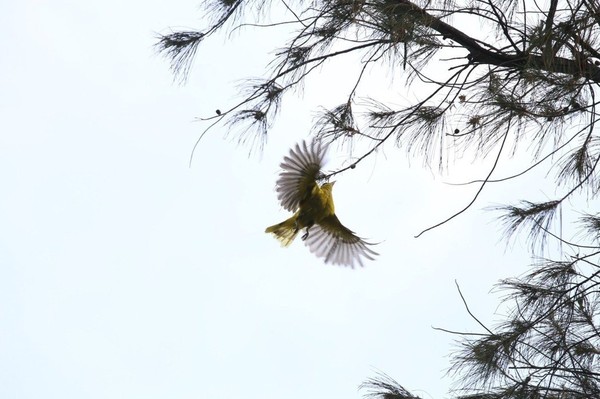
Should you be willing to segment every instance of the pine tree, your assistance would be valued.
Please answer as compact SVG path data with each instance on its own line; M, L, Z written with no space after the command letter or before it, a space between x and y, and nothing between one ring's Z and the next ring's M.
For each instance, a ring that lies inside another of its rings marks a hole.
M598 319L600 304L600 215L596 208L600 184L597 165L600 160L600 136L596 130L600 63L600 4L595 0L551 0L544 2L505 0L408 1L402 0L322 0L318 1L210 0L205 3L209 25L205 30L173 32L159 37L157 48L169 58L174 75L184 81L200 44L220 31L230 31L249 24L267 29L283 24L290 26L290 37L270 63L269 76L264 80L250 79L242 90L243 100L207 119L212 127L221 122L230 128L243 126L239 141L262 146L285 95L302 85L319 67L338 58L354 54L363 65L344 93L340 93L340 105L323 111L313 130L319 140L348 143L361 140L367 149L357 160L335 174L354 167L389 142L415 157L423 157L429 165L441 168L456 151L470 152L480 159L491 158L493 166L476 182L480 187L472 202L431 229L469 209L486 185L519 178L537 168L554 177L558 196L540 203L524 198L520 203L499 207L507 238L516 235L528 238L534 259L542 259L548 240L562 245L561 260L537 260L525 276L500 281L498 288L506 291L507 319L492 329L482 324L480 335L463 335L453 363L460 398L600 398L600 327ZM365 71L373 65L402 69L394 73L409 89L420 83L430 91L412 92L415 102L396 107L369 96L368 87L364 87ZM362 384L369 396L387 398L416 398L388 376L380 375ZM587 200L585 209L571 209L581 216L569 222L580 229L573 239L566 239L555 226L562 209L574 205L577 197ZM534 148L527 156L519 152L520 161L528 163L521 172L505 177L494 176L505 156L522 147ZM269 23L269 15L287 15L287 19ZM475 35L466 30L476 25Z

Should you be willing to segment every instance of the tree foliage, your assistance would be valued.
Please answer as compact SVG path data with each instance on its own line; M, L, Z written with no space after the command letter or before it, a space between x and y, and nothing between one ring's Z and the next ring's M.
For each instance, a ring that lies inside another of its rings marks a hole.
M479 184L478 193L466 207L439 224L445 223L471 206L486 185L520 177L537 168L554 177L557 192L556 197L539 202L524 198L520 203L499 207L507 236L522 234L531 241L532 251L541 258L548 239L561 243L563 260L539 260L524 277L502 281L498 288L506 290L509 312L505 322L493 329L483 326L481 336L465 336L460 350L455 354L453 370L459 377L459 398L581 398L600 397L599 294L600 215L594 209L600 189L598 170L600 155L597 106L600 81L600 4L595 0L549 0L545 2L505 0L406 1L402 0L209 0L204 3L209 23L205 30L173 32L159 37L157 48L170 59L173 73L184 81L199 45L217 32L252 26L268 29L286 24L291 34L270 62L266 78L248 80L241 91L242 100L206 119L211 127L220 123L232 128L242 126L239 141L262 146L286 94L300 87L318 68L334 59L354 55L361 68L340 94L339 106L323 110L312 130L318 140L347 142L362 141L367 149L354 163L332 174L353 168L386 143L392 143L412 155L422 157L429 165L441 168L452 154L460 150L493 161L489 170L471 184ZM418 85L426 89L413 92L415 101L396 107L371 96L364 82L369 70L375 66L403 69L395 74L410 88ZM571 240L554 227L563 207L576 203L576 196L588 201L575 223L581 230ZM389 377L383 375L364 383L371 395L384 398L408 398L413 396ZM530 152L518 151L520 159L528 165L513 176L496 176L500 162L524 147ZM277 16L277 22L271 22L268 16Z

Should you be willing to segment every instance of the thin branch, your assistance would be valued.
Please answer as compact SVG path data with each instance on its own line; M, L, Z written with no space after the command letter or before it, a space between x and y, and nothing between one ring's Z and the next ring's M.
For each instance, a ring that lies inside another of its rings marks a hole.
M418 238L426 232L436 228L450 221L456 217L460 215L469 209L475 202L479 196L487 182L487 179L489 179L493 173L498 164L499 160L504 148L509 131L507 130L502 141L497 155L493 165L488 174L487 178L485 179L472 199L466 206L443 221L438 223L423 230L414 237Z
M457 281L455 279L455 284L465 307L465 308L470 316L484 329L491 335L494 335L492 331L475 316L471 311L463 294Z

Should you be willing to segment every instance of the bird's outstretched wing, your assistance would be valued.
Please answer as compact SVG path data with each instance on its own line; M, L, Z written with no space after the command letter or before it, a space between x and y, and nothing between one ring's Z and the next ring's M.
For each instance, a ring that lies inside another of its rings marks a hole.
M364 258L372 260L379 254L368 247L374 244L365 241L356 235L350 230L341 224L336 215L330 215L311 227L309 229L305 242L309 249L319 257L324 258L325 263L329 263L353 267L357 264L362 267Z
M284 157L284 161L279 165L283 169L276 183L276 189L277 195L284 209L293 212L297 210L302 200L309 196L321 174L321 170L326 152L326 147L318 142L313 142L308 145L305 141L290 150L289 156Z

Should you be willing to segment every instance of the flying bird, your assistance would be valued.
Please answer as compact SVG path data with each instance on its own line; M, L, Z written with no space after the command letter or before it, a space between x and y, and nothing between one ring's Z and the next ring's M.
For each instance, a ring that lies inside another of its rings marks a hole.
M305 142L296 145L284 159L280 166L282 170L276 183L277 196L284 208L289 211L294 212L293 216L282 222L266 228L265 232L273 234L281 243L285 247L289 246L301 230L305 229L302 239L311 251L328 263L353 267L357 264L363 266L364 259L373 260L377 253L369 247L374 244L365 241L341 223L335 213L332 191L335 182L318 183L326 177L321 170L323 165L327 148L317 141L313 141L310 145Z

